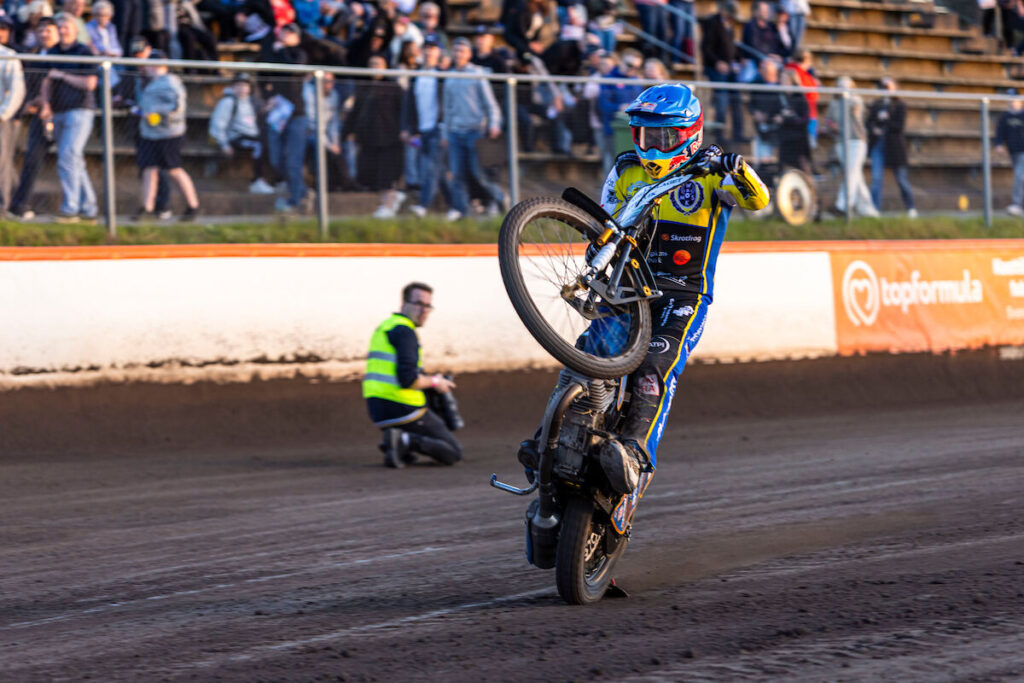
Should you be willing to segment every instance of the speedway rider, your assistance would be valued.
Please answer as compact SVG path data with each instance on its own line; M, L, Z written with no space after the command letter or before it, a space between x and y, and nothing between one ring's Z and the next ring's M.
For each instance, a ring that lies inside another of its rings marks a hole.
M663 84L646 89L625 111L629 114L635 150L619 155L603 186L601 205L615 217L636 191L689 164L701 163L714 155L720 155L721 172L694 177L664 198L654 209L656 224L648 260L663 296L652 302L653 330L647 356L629 378L632 398L619 439L609 439L602 448L600 461L612 487L621 494L631 493L637 487L641 471L656 467L656 455L676 388L677 380L704 329L707 310L712 301L716 262L731 212L737 206L750 210L761 210L770 202L767 187L739 154L723 152L713 145L702 149L703 110L700 102L689 87L679 84Z

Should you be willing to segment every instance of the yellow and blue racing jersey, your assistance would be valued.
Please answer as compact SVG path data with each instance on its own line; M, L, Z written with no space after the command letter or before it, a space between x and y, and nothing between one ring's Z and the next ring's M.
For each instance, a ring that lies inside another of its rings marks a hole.
M654 211L656 222L648 262L662 291L712 302L715 268L732 209L738 206L745 209L758 210L765 207L770 199L768 189L753 169L744 162L742 171L731 175L713 174L691 179L663 198ZM642 168L635 153L627 152L619 156L603 187L600 204L615 217L635 192L647 185L657 183Z

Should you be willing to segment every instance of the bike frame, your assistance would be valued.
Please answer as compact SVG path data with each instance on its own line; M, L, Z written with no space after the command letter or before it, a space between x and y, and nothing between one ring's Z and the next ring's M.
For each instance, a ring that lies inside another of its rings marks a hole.
M609 214L598 204L574 187L563 192L562 198L588 213L602 225L604 230L593 243L600 248L589 262L587 271L580 276L578 284L596 293L607 303L613 306L625 304L633 301L655 299L663 294L655 287L655 277L646 261L651 245L649 239L643 258L633 258L633 251L640 249L651 223L650 219L655 207L659 205L662 198L691 180L712 171L716 159L713 155L708 162L697 164L687 172L683 168L655 183L642 188L633 195L622 209L617 220ZM621 283L627 266L636 271L637 287L626 287ZM614 260L615 264L607 280L600 276Z

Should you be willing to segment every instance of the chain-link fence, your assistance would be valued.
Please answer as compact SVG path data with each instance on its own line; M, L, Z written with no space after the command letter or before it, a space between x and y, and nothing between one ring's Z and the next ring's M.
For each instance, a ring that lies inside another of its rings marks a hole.
M190 61L77 59L21 55L30 97L19 124L14 192L7 209L24 217L47 214L62 220L100 218L114 235L118 220L160 221L195 218L197 206L205 220L251 220L272 215L317 217L325 237L330 218L355 215L436 214L450 219L497 213L522 196L559 193L568 184L595 193L617 153L633 148L627 119L620 110L652 80L493 75L459 71L409 71ZM807 202L806 194L787 196L786 169L798 169L802 194L810 191L822 211L873 216L876 210L954 211L1015 204L1011 154L991 150L999 119L1013 97L927 92L821 88L811 93L797 86L700 83L694 84L704 104L705 140L744 154L780 193L779 204ZM88 96L40 110L34 94L40 82L60 69L99 76ZM896 143L888 132L898 122L904 132Z

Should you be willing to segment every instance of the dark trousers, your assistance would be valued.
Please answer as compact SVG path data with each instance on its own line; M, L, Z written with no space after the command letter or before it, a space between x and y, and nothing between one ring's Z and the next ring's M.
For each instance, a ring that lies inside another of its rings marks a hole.
M732 121L732 139L735 141L743 138L743 111L741 93L735 90L718 88L713 91L714 114L716 123L720 125L720 134L724 139L727 111L731 111ZM715 83L736 82L735 74L721 74L711 65L706 71L707 79Z
M651 307L654 320L652 337L647 355L637 370L632 373L629 380L632 398L625 417L625 424L620 437L625 440L636 440L646 451L655 467L657 463L657 449L663 434L680 374L703 332L707 308L707 302L691 303L667 295Z
M141 0L113 0L114 13L113 22L116 28L119 41L125 52L129 50L131 40L140 34L143 26L143 9Z
M11 200L9 210L16 213L20 213L29 208L33 188L40 169L44 162L50 143L44 136L44 129L43 122L37 117L33 117L29 126L27 144L18 186Z
M244 136L231 140L230 145L237 154L244 152L249 154L252 162L253 181L264 178L264 173L265 147L260 138Z
M449 430L441 418L435 413L428 409L420 418L410 423L403 424L398 428L410 434L410 446L412 451L432 458L443 465L452 465L462 459L462 450L460 445Z

